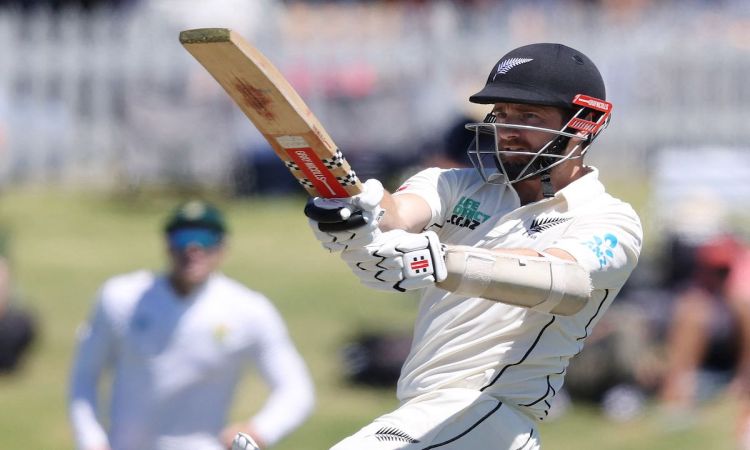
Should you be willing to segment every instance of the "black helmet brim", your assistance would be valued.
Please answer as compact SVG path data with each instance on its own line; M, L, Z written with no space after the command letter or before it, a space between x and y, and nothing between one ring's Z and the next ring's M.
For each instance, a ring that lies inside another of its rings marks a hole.
M564 108L570 108L571 104L571 99L564 98L556 96L548 92L541 91L532 87L526 86L520 84L490 85L486 86L480 91L470 97L469 101L473 103L482 104L509 103L543 105Z

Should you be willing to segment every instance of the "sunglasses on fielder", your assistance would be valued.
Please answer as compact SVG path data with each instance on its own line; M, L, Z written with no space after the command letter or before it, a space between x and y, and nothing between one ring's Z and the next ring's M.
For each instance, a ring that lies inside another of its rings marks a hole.
M192 247L200 248L207 251L211 251L219 248L223 240L223 233L217 231L212 229L197 227L189 227L175 230L167 234L167 239L170 248L174 251L183 252Z

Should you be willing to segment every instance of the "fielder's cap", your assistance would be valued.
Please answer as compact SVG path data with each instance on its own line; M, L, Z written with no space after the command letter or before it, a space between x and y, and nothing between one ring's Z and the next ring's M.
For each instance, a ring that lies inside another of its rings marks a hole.
M165 228L170 245L176 248L184 248L191 244L207 247L215 246L220 243L226 231L226 225L223 215L220 210L210 203L198 200L193 200L179 205L172 213L168 219Z
M483 89L469 98L470 102L482 104L492 104L501 102L545 105L571 109L574 97L579 93L604 100L606 95L604 83L600 73L592 61L581 52L561 44L551 43L537 43L520 47L509 52L498 61L492 70Z
M697 265L702 268L730 268L743 250L741 242L732 236L720 236L706 242L697 248L695 257Z

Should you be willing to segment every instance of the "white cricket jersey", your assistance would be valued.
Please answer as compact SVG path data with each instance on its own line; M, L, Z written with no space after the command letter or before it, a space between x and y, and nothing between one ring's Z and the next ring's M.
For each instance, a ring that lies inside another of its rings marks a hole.
M436 231L443 243L484 248L530 248L539 251L554 247L567 251L590 273L594 289L589 304L573 316L557 316L479 298L466 298L435 287L426 289L422 297L415 326L412 350L403 367L398 385L398 397L403 401L439 388L448 387L479 389L517 405L526 413L541 420L547 415L550 400L561 387L569 359L581 351L584 341L610 304L636 265L641 248L642 231L639 219L631 206L607 194L595 168L589 168L590 172L556 193L554 197L522 206L515 191L505 185L486 184L474 169L427 169L408 179L395 195L406 193L419 195L426 200L432 211L432 219L427 229Z
M88 326L81 333L78 353L72 373L69 410L78 446L83 449L109 444L112 450L219 450L224 448L218 438L231 405L235 388L248 362L253 363L270 386L270 394L263 407L249 422L269 446L301 423L312 412L313 388L306 366L289 338L285 325L274 306L263 296L220 274L215 274L202 286L185 298L178 297L165 277L141 271L111 278L103 286ZM97 419L97 383L104 369L112 369L111 407L108 422ZM101 424L109 422L108 433Z

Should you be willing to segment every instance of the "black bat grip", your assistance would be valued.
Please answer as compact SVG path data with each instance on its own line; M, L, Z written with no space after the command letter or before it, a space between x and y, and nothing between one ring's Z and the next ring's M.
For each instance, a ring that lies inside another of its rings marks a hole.
M327 232L344 231L361 227L367 223L361 210L353 211L347 219L342 219L341 211L347 207L335 208L331 209L318 207L314 203L313 199L309 199L306 204L304 210L304 214L309 218L317 222L320 231Z

